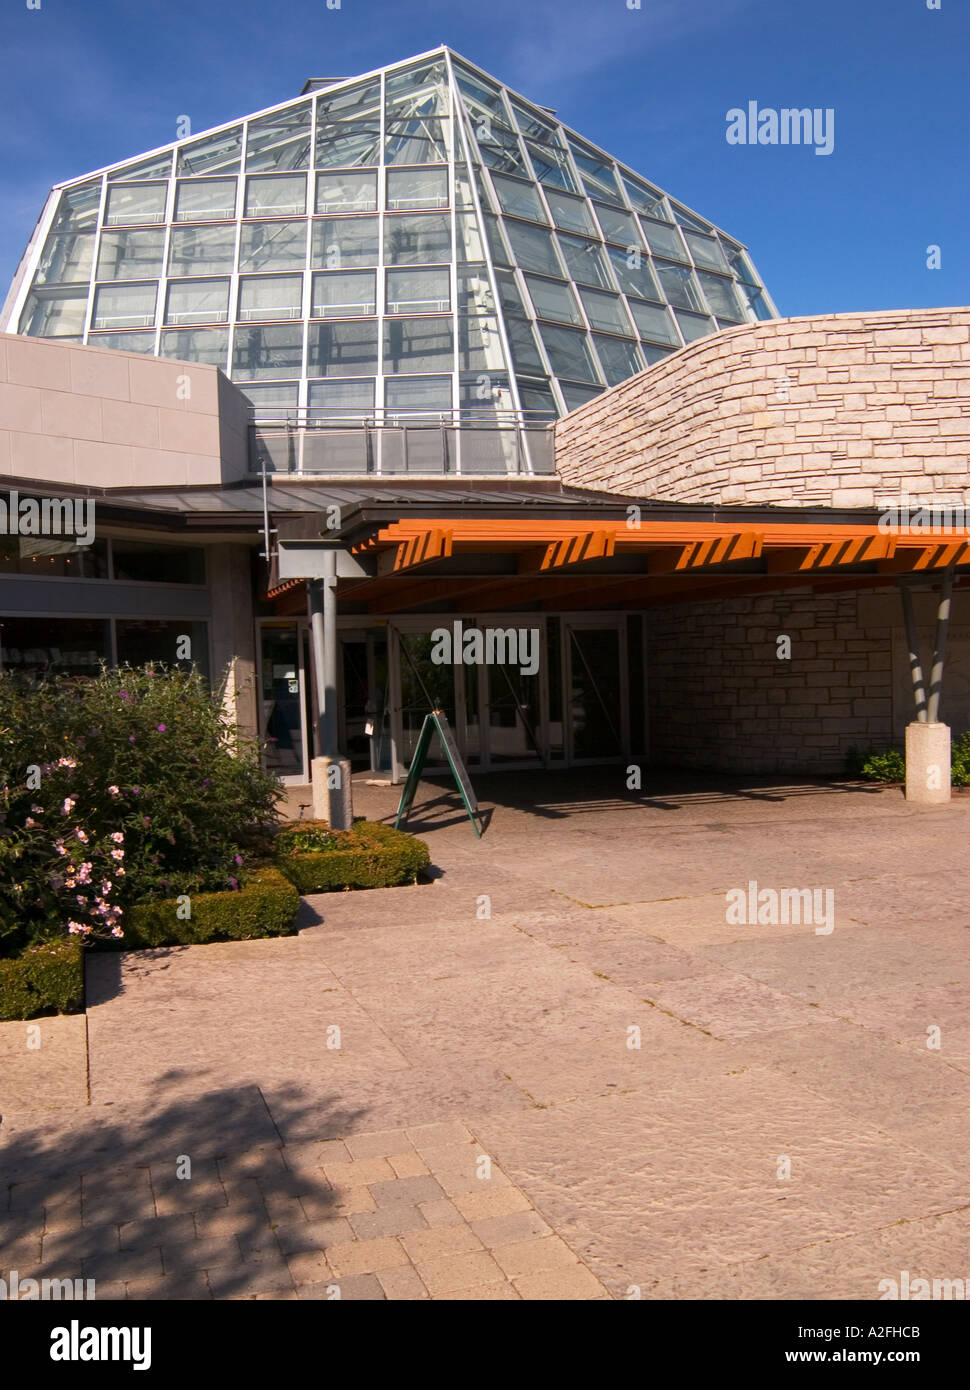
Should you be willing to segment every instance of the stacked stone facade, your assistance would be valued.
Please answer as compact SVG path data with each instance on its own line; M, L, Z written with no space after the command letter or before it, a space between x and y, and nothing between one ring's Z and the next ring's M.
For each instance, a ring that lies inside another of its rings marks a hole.
M869 507L906 495L970 503L970 308L830 315L778 320L725 331L683 349L568 415L557 425L557 468L564 483L681 502Z

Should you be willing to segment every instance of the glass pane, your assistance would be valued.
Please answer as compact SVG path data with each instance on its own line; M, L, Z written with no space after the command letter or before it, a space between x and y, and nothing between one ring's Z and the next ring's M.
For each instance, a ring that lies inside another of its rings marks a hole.
M179 181L177 188L175 217L177 221L190 220L223 220L235 217L236 179L200 179Z
M450 319L424 318L389 320L384 323L384 373L446 371L453 371L454 363L453 327Z
M639 333L641 337L661 343L679 344L679 339L666 308L640 302L631 298L628 303Z
M609 247L608 254L620 288L626 293L649 299L663 300L651 267L649 259L645 254L637 252L626 253Z
M279 776L302 776L304 763L303 744L304 701L300 681L299 629L295 623L283 627L261 627L261 666L260 735L265 747L264 757L267 769Z
M652 365L656 362L670 355L674 349L667 347L662 347L649 343L641 343L641 351L645 358L648 365Z
M240 391L256 408L257 415L262 419L269 421L295 420L298 415L299 383L274 383L246 384L239 387Z
M115 579L143 582L183 583L200 585L206 582L204 547L198 546L184 546L114 538L112 542L112 556Z
M750 312L759 320L767 320L773 317L773 312L762 292L745 284L738 284L738 289Z
M569 667L571 686L570 696L572 720L572 756L578 760L618 756L623 751L619 717L623 694L620 677L620 633L615 629L569 628Z
M228 328L206 328L205 329L165 330L161 333L160 355L173 358L216 366L225 372L227 359L228 339Z
M388 120L385 127L385 162L389 164L444 163L447 159L447 129L450 122L437 118L417 116L404 120Z
M517 762L537 762L539 757L537 734L540 712L539 675L522 675L521 665L493 664L487 666L488 712L488 743L490 758L494 764ZM538 641L538 633L533 640Z
M656 269L667 301L675 307L706 312L693 272L685 267L671 265L661 261L655 261Z
M68 233L54 233L48 237L34 277L34 284L74 283L89 280L91 271L95 238L93 233Z
M242 138L242 125L182 146L178 149L176 159L176 174L198 174L212 172L238 172L240 165Z
M451 261L451 234L450 217L435 213L422 214L403 214L385 217L385 263L390 264L421 264Z
M250 121L248 127L246 163L247 170L272 170L307 169L309 165L312 105L307 101L295 107L272 113L257 120Z
M587 335L573 330L541 324L539 329L554 375L580 381L598 381L598 374L594 366Z
M546 187L573 192L577 191L574 177L568 163L568 156L564 150L551 148L528 141L526 145L536 178Z
M684 234L696 265L709 269L727 272L729 267L719 244L715 238L696 233L688 230Z
M457 213L456 218L457 256L458 262L478 262L485 258L485 249L480 226L475 213Z
M579 408L603 393L604 387L585 386L575 383L560 381L559 386L563 396L566 410L571 411Z
M462 162L455 165L454 175L455 183L455 206L459 209L474 209L475 205L472 185L466 164Z
M429 115L447 115L449 110L449 94L446 64L442 58L436 58L396 72L387 73L385 87L387 115L391 117L402 112Z
M582 325L583 319L573 293L568 284L540 279L533 276L525 276L537 317L551 319L561 322Z
M323 168L336 168L379 164L380 158L380 79L332 93L324 92L317 98L316 166Z
M377 322L329 322L310 326L308 342L308 375L357 376L376 376L378 367Z
M311 381L308 388L308 405L324 417L365 418L374 414L375 383L373 379Z
M312 290L313 295L311 312L314 317L342 317L363 316L376 314L376 271L353 271L320 273L314 275Z
M508 127L510 120L500 90L458 64L454 64L456 82L466 108L473 117L487 115Z
M504 372L506 365L496 317L480 316L462 316L459 320L459 370L466 371Z
M629 248L643 246L644 242L635 218L623 209L613 208L597 203L595 207L597 217L605 239Z
M709 318L677 310L676 317L680 328L686 342L690 342L707 336L714 331L714 327Z
M528 179L529 174L521 144L512 131L494 123L488 126L482 122L476 123L477 143L484 164L490 169L497 172L515 174Z
M742 321L743 313L732 281L700 270L698 276L709 306L718 317L738 322Z
M58 538L47 534L35 536L2 534L0 541L0 574L21 574L39 577L69 577L81 579L108 579L107 541L101 538L84 545L72 537ZM0 628L0 639L9 638L6 629L10 619L4 618ZM47 619L28 619L25 624L33 622L46 626ZM13 664L18 666L19 660L15 658Z
M94 230L97 224L102 182L98 179L90 183L64 190L61 194L57 210L52 225L52 231L73 231Z
M664 203L663 194L647 185L623 176L623 183L631 203L635 210L657 219L669 221L669 216Z
M742 280L754 285L758 285L758 278L748 258L741 247L727 242L722 239L722 245L731 271Z
M63 619L54 617L34 618L5 617L0 633L0 662L4 670L14 670L34 678L53 673L86 676L96 675L102 661L109 662L111 658L111 645L108 621L100 619Z
M519 291L514 274L510 271L498 270L496 274L501 307L510 314L526 317L526 310Z
M114 185L109 188L105 213L105 225L160 223L164 221L165 204L167 185L162 183L141 185Z
M578 146L574 141L569 141L570 147L586 191L593 197L604 196L622 204L622 199L612 166L606 159L592 150L586 150Z
M598 243L584 240L563 234L559 234L559 244L565 258L570 277L577 281L598 287L612 289L613 287L603 254L603 247ZM619 253L610 252L611 257Z
M230 273L233 268L235 249L235 228L231 226L179 226L172 229L168 271L169 275L182 276Z
M377 171L342 171L333 173L321 173L316 176L316 212L365 212L377 210Z
M401 698L402 742L398 755L404 765L410 764L426 715L434 708L442 709L455 729L455 666L435 663L431 658L433 646L431 632L421 633L400 633L400 642L403 649L399 661ZM428 761L440 764L446 762L438 735L433 733Z
M602 370L608 385L614 385L635 375L644 368L644 363L635 342L593 335L593 340Z
M512 261L503 239L499 219L492 214L485 213L483 217L490 252L493 264L505 266L511 265Z
M232 376L241 379L258 379L300 377L302 373L302 346L303 330L301 324L285 324L272 326L238 326L234 334L232 368Z
M531 270L556 276L562 276L563 272L556 252L552 234L546 230L521 223L505 220L504 225L515 263L524 270Z
M86 286L75 291L61 291L55 294L48 290L34 289L28 295L18 328L20 334L43 337L71 337L81 335L84 329L88 290Z
M275 275L262 277L244 278L240 280L238 316L240 321L271 320L299 318L302 312L302 275Z
M518 377L517 384L522 410L538 420L557 416L559 411L548 380L540 380Z
M616 296L589 289L583 288L580 293L591 327L605 331L626 334L632 332L630 321L621 299Z
M387 174L387 208L392 211L407 209L429 210L447 207L449 203L448 192L448 173L446 167L437 166L428 168L388 169Z
M501 208L505 213L545 224L548 220L536 189L533 185L503 175L493 174L492 179Z
M409 314L444 312L450 310L450 275L447 269L430 269L387 270L386 313L391 314Z
M155 334L153 330L146 332L106 332L98 333L92 332L89 336L89 344L98 347L153 355L155 350Z
M171 281L168 286L167 305L165 320L166 324L216 323L225 321L228 317L229 279L211 279L194 281Z
M239 271L265 270L302 269L306 262L307 223L300 221L264 221L259 223L243 224L241 230Z
M560 147L560 138L556 126L538 112L528 110L520 103L510 99L510 105L515 123L523 136L540 144L555 147Z
M316 220L312 223L311 254L311 265L315 268L337 269L374 266L378 263L379 255L378 219L374 217L329 218Z
M545 374L547 369L539 354L532 325L525 320L510 318L506 320L506 331L515 368L525 373L534 372Z
M706 222L675 203L671 203L674 216L678 223L684 227L696 231L707 233L713 232L713 228Z
M688 261L680 232L675 226L642 218L641 223L650 249L655 255L668 256L680 261Z
M404 412L425 411L452 412L452 382L450 376L429 376L427 377L401 378L388 377L385 382L385 410Z
M306 207L306 178L302 175L283 176L257 175L246 179L246 191L245 216L249 217L275 214L284 215L303 215Z
M147 327L154 324L157 284L126 284L114 286L100 286L95 295L93 328L124 328Z
M106 231L102 233L97 271L97 278L106 280L143 279L161 275L165 233L160 229L137 231Z
M587 235L595 235L596 230L586 202L582 199L571 196L554 189L547 188L545 192L556 226L561 229Z
M173 150L171 148L152 157L109 172L107 176L109 182L159 178L168 178L172 172Z
M488 272L484 265L459 266L457 276L457 305L459 313L487 313L495 310L494 295L488 277Z

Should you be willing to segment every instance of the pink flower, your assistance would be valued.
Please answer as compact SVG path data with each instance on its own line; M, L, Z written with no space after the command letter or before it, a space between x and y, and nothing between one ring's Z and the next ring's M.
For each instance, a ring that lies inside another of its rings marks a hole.
M111 880L104 880L100 886L100 893L104 898L111 891L112 885Z
M70 813L76 803L76 798L67 797L64 801L61 808L62 814L66 815Z
M57 766L60 767L66 767L70 769L77 768L77 761L69 758L63 758L58 761Z
M115 938L122 938L124 934L120 926L116 925L111 928L111 936Z
M124 840L124 835L120 832L112 832L109 838L116 844L121 844Z
M24 825L28 828L34 828L39 823L32 817L27 817Z
M116 877L125 877L125 869L119 865L116 870Z
M110 852L111 857L117 861L123 859L124 855L124 850L116 849ZM120 876L124 871L120 869L117 871Z
M32 813L36 815L42 815L44 809L42 806L34 804L30 808Z
M69 934L78 934L85 935L89 934L92 930L90 926L71 920L68 924L68 928Z
M88 835L81 828L75 827L75 834L80 841L86 844L88 841Z
M116 796L120 794L120 788L116 785L112 785L108 787L108 791L111 796Z
M164 724L158 724L157 727L157 731L164 733L167 729L167 726Z

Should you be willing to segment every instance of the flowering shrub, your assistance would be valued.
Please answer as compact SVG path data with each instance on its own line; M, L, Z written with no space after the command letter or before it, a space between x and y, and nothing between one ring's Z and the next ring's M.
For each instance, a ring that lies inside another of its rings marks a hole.
M132 902L236 888L250 828L273 819L279 784L260 768L258 752L225 717L219 697L198 674L169 670L123 668L90 678L57 677L33 686L12 675L0 675L0 954L12 954L29 941L64 937L117 937L123 932L125 908Z

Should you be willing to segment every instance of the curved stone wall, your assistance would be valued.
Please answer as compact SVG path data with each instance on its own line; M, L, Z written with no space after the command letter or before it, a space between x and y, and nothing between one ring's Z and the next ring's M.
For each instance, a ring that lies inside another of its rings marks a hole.
M564 483L680 502L869 507L902 495L970 503L970 307L829 315L777 320L724 331L686 347L568 415L557 426L557 469Z

